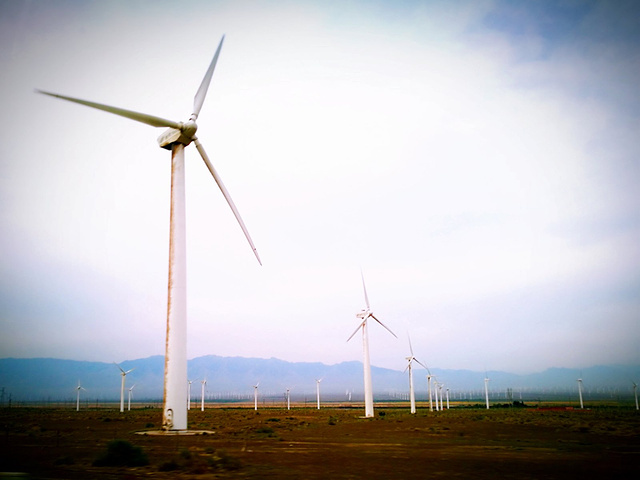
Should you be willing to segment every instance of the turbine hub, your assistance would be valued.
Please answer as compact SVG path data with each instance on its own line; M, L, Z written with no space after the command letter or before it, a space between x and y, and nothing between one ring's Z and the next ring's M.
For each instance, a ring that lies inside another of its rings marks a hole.
M185 123L180 122L180 128L169 128L158 138L158 142L161 147L171 151L173 144L179 143L187 146L193 141L197 129L197 125L193 119L191 119Z

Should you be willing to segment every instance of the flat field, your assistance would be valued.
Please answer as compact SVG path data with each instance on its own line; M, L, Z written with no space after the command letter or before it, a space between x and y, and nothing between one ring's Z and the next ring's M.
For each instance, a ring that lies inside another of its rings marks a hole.
M155 408L137 408L125 413L107 409L81 410L21 407L0 409L1 445L0 472L25 472L30 479L140 479L185 479L226 478L259 479L458 478L491 479L499 478L538 479L635 478L640 462L640 412L627 407L603 407L580 410L553 410L529 408L456 408L433 413L423 407L413 416L406 407L377 407L375 418L363 419L364 408L262 408L216 407L189 411L189 429L208 431L200 435L155 435L140 433L158 430L162 412ZM113 464L146 457L148 464L139 466L119 466ZM118 451L107 445L117 439L123 440ZM110 451L112 456L103 458L104 467L93 463Z

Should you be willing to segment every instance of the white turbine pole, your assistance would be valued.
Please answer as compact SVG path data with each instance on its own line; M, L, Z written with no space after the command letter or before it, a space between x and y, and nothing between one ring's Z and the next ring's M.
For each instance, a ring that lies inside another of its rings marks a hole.
M448 387L446 390L446 398L447 410L451 409L450 408L449 399L449 394L450 390Z
M486 405L486 409L488 409L490 408L488 390L488 383L490 379L486 377L485 378L484 380L485 384L485 393Z
M578 384L579 398L580 404L580 408L582 409L584 408L583 404L582 387L582 379L580 378L577 380Z
M408 366L410 389L410 411L411 415L416 413L416 409L415 398L413 381L412 368L412 363L410 359L408 365Z
M287 410L290 410L290 390L288 387L286 390L287 406Z
M204 411L205 395L205 387L207 382L206 378L201 381L201 411Z
M442 391L443 385L444 384L440 383L438 385L439 390L440 406L440 411L442 411L444 410L443 405L443 396Z
M438 382L436 381L434 381L434 391L435 403L435 407L436 411L439 411L439 407L438 390Z
M636 410L639 410L638 396L637 391L637 385L634 381L633 384L633 389L634 393Z
M317 408L319 411L320 407L320 381L321 383L322 379L316 379L317 401Z
M430 373L427 375L428 385L428 393L429 399L430 411L433 411L433 406L432 387L432 376Z

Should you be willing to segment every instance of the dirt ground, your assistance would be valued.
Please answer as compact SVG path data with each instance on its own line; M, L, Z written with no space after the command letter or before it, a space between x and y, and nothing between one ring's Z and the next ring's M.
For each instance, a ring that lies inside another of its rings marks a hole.
M210 408L189 411L189 428L209 432L192 436L159 436L139 433L158 429L161 416L159 408L139 408L123 413L113 410L80 410L23 407L0 410L1 443L0 472L26 472L19 478L40 479L137 479L141 478L172 479L239 478L243 479L474 478L554 479L623 478L636 477L640 458L640 413L633 408L605 407L580 410L543 410L532 408L459 408L438 412L422 407L412 416L406 407L377 407L375 418L363 419L364 408L266 408L255 411L251 408ZM94 466L94 461L107 452L107 443L119 438L142 450L150 462L143 466ZM5 474L0 473L0 478L13 478Z

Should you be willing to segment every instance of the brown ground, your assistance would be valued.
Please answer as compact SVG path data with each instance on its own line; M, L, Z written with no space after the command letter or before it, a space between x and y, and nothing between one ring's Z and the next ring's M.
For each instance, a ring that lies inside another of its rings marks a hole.
M190 428L216 432L197 436L156 436L135 434L140 431L157 429L162 413L157 409L136 409L122 414L115 410L76 410L45 408L13 408L0 410L0 472L28 472L30 479L66 478L71 479L151 478L168 479L240 478L245 479L469 478L560 479L608 479L637 477L640 466L640 412L630 408L610 407L566 411L513 408L474 409L461 407L437 413L419 407L417 415L409 415L407 407L378 407L374 419L362 419L363 408L328 408L319 410L308 408L263 408L256 413L252 408L209 408L204 412L192 409L189 414ZM142 448L151 463L141 467L95 467L92 462L107 450L106 444L113 439L122 439Z

